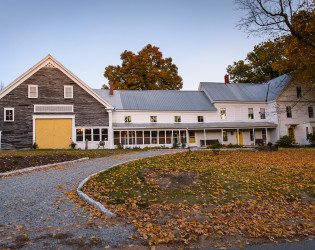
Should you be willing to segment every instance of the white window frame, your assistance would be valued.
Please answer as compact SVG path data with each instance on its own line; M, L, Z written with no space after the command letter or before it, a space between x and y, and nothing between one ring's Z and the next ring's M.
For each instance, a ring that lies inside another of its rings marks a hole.
M226 108L220 108L220 118L221 120L225 120L227 115L226 114Z
M4 121L7 122L14 122L15 115L14 108L4 108ZM6 117L6 112L8 111L12 111L12 120L7 120Z
M69 85L64 85L64 97L65 99L69 99L73 98L73 86ZM71 89L71 97L66 96L66 89L69 88Z
M38 85L28 85L28 98L38 98ZM31 90L30 92L31 88L35 88L36 90L36 96L31 96Z
M181 122L181 116L174 116L174 122L179 123Z
M254 120L254 108L248 108L248 119L253 120Z
M130 116L125 116L124 119L125 123L131 123L132 121L132 117Z
M259 111L260 115L260 119L266 119L266 113L265 108L260 108L260 113Z
M157 116L150 116L150 122L155 123L157 122Z

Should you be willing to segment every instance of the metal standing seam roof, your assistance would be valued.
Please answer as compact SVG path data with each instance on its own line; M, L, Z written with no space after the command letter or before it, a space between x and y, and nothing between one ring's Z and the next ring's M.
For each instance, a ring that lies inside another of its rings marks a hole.
M109 90L101 90L99 89L94 91L112 105L118 110L145 110L168 111L216 111L216 109L209 99L203 91L190 91L168 90L114 90L114 96L109 95Z
M113 127L117 129L149 129L166 128L164 129L171 128L185 129L190 128L200 129L209 128L251 128L273 128L277 127L277 125L273 123L269 122L215 122L213 123L115 123L114 122Z
M285 75L280 76L271 80L267 83L230 83L230 84L210 82L201 82L200 84L201 88L200 89L205 91L210 98L214 101L241 101L260 102L264 102L274 100L281 92L291 79L291 76Z

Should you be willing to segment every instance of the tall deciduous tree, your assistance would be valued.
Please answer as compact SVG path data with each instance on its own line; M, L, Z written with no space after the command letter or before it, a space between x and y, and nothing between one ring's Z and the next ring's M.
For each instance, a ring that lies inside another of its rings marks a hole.
M162 52L160 52L158 47L147 44L138 54L134 54L133 52L125 50L121 55L122 65L112 66L106 67L104 75L108 80L113 82L115 89L146 90L169 89L181 89L183 85L182 79L178 74L178 69L176 65L172 63L172 58L163 58Z
M315 7L314 0L236 0L238 7L246 13L240 20L238 26L250 34L269 34L279 36L279 34L284 35L290 34L302 42L314 48L315 48L315 41L308 36L302 33L294 24L294 17L301 11L305 11L312 12Z
M266 75L272 78L278 77L280 74L279 70L273 68L273 64L277 62L282 63L286 60L283 56L284 54L284 44L280 38L273 41L269 41L261 43L258 45L254 46L254 50L252 52L248 53L246 59L235 62L227 67L227 71L230 77L233 82L254 83L263 82ZM284 68L282 73L286 73L290 70Z
M282 62L283 63L277 62L273 64L273 69L279 71L280 73L284 72L291 72L299 79L303 81L311 81L315 85L315 48L311 47L292 35L288 35L283 37L284 47L284 54L283 56L287 59ZM293 17L292 23L295 28L305 37L309 40L315 42L315 11L314 9L311 11L301 11Z

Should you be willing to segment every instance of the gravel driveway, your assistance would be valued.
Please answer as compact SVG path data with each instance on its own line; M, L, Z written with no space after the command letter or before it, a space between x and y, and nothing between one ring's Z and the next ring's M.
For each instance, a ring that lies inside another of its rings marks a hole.
M166 153L177 152L173 150L161 150L153 151L139 152L96 159L80 162L68 164L62 166L39 170L19 175L0 178L0 249L6 248L39 249L76 249L80 248L93 249L103 249L107 246L117 246L133 243L127 238L135 233L132 226L126 227L117 226L105 228L102 220L91 220L88 213L81 209L76 209L75 204L62 192L68 192L76 188L81 181L89 175L99 171L107 169L114 165L130 160L161 155Z

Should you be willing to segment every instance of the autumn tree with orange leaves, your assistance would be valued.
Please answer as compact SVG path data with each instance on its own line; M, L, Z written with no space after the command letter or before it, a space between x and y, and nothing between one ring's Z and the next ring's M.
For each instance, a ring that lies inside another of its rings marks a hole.
M105 68L104 76L111 82L112 81L115 89L126 90L154 90L173 89L177 90L182 88L183 84L182 79L178 74L178 69L176 65L172 63L172 58L163 58L163 54L159 51L159 47L149 44L136 54L131 51L125 50L121 55L122 65L112 66L111 65ZM102 88L109 88L105 86Z

